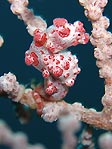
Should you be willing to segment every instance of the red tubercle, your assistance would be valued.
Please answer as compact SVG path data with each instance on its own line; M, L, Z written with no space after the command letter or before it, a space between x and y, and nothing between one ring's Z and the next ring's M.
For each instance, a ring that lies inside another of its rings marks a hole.
M48 70L51 71L53 68L53 66L48 66Z
M73 79L70 81L65 83L66 85L70 87L74 85L74 80Z
M46 45L47 50L52 53L54 53L55 48L54 45L53 45L50 43Z
M48 87L53 85L53 82L49 81L48 80L47 85Z
M57 90L56 86L50 85L45 89L45 91L47 95L51 95L57 92Z
M43 58L44 61L48 61L48 58L46 57Z
M85 33L84 38L85 36L83 44L86 44L89 40L89 34L87 33Z
M70 29L68 28L63 27L61 30L57 31L60 37L64 38L69 36L70 34Z
M32 93L32 95L36 103L37 109L36 109L38 114L41 115L42 114L43 106L44 108L44 103L39 94L39 93L34 90Z
M33 59L30 54L26 51L25 56L25 63L28 65L32 65L33 61Z
M71 57L68 57L68 60L71 61Z
M68 70L70 68L70 64L67 60L64 64L63 68L66 70Z
M78 25L81 26L83 26L83 23L79 21L78 20Z
M34 52L28 53L26 50L25 57L25 63L28 65L32 65L37 66L39 64L38 57Z
M76 32L84 33L85 31L84 26L83 28L83 23L79 21L78 22L78 27L76 28ZM75 23L74 24L75 26Z
M34 40L35 46L40 47L44 45L47 40L47 36L46 33L40 32L37 28L34 32Z
M53 75L56 77L60 77L63 73L63 69L62 69L58 66L56 66L53 70Z
M65 75L64 73L64 78L68 78L70 75L70 73L66 73Z
M38 57L34 52L30 52L32 53L30 54L33 59L33 63L31 63L35 66L37 66L39 63Z
M60 60L63 60L64 58L64 56L62 55L60 55Z
M44 78L48 78L50 74L48 70L44 70L42 73L42 74Z
M60 64L60 61L56 59L56 63L57 65Z
M55 56L53 55L49 55L49 59L54 59Z
M89 34L87 33L82 34L79 38L78 36L77 39L74 39L76 40L72 42L72 45L75 46L79 44L86 44L89 40Z
M64 18L57 18L53 20L53 24L57 27L59 27L63 26L67 23L69 22Z
M41 54L45 54L46 53L42 50L40 50Z
M45 65L49 65L49 61L45 60L43 60L43 62Z

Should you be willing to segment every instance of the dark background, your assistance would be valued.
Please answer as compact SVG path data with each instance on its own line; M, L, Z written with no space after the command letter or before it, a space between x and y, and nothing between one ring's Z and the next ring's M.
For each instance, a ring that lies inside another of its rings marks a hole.
M30 43L32 42L32 38L27 32L26 27L23 22L17 19L17 16L13 15L10 9L10 4L5 0L0 0L0 33L4 38L5 42L2 48L0 48L0 75L3 75L4 72L10 72L14 73L17 77L19 82L25 84L29 84L34 77L39 83L41 79L42 81L41 73L36 70L35 68L26 66L24 60L24 55L25 51L29 48ZM99 111L102 109L101 100L102 95L103 97L104 91L104 81L98 77L98 70L95 63L95 59L92 54L94 53L93 48L89 42L87 45L77 45L79 46L69 48L73 54L76 54L79 60L79 65L82 71L78 76L76 83L70 90L69 93L65 99L66 101L71 103L76 102L81 102L84 106L89 108L92 107ZM41 143L45 145L47 149L60 149L61 144L62 140L61 139L61 135L56 126L56 122L50 123L45 122L36 115L35 111L31 120L28 124L21 125L15 115L13 107L9 99L4 98L0 98L0 119L4 119L6 121L13 131L17 132L18 131L24 131L28 136L30 143ZM52 25L52 19L59 17L63 17L67 19L71 24L75 21L79 20L83 22L87 32L91 33L91 24L84 15L83 11L83 7L79 5L78 0L55 0L57 1L49 0L30 0L29 8L33 8L35 15L39 15L45 19L48 24L48 26ZM105 10L105 15L111 19L112 14L111 6L112 2L109 2ZM95 138L102 132L98 129L95 133ZM110 24L109 30L112 31L112 27ZM5 148L2 146L0 146L0 149Z

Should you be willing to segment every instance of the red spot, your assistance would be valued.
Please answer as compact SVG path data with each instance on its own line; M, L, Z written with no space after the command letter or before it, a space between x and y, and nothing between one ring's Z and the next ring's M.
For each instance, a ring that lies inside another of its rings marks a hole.
M41 68L41 71L44 71L45 68Z
M53 59L54 57L54 55L49 55L49 59Z
M49 65L49 62L47 57L45 56L44 55L43 62L45 65Z
M67 60L64 64L64 66L63 66L65 70L68 70L70 66L70 64Z
M73 86L74 84L74 80L70 82L70 86Z
M49 59L45 57L44 56L44 61L47 61Z
M85 32L85 29L83 27L83 23L79 21L78 24L78 28L77 26L76 31L83 33Z
M47 85L48 87L53 85L53 82L47 82L48 84Z
M42 109L43 111L44 104L39 94L35 89L32 93L32 95L36 103L37 108L37 112L40 116L42 113Z
M52 70L53 66L48 66L48 69L49 71Z
M60 60L63 60L64 58L64 56L62 55L60 55Z
M47 33L44 33L40 32L37 28L34 32L34 38L35 46L39 47L43 46L47 39L46 34Z
M68 73L67 73L63 76L66 78L68 78L70 74Z
M77 72L75 72L74 75L75 77L77 74Z
M63 69L62 69L58 66L56 66L53 70L53 75L56 77L60 77L63 73Z
M71 61L71 57L69 57L68 60Z
M79 21L78 24L79 26L83 26L83 23Z
M46 65L49 65L49 61L44 61L42 62Z
M68 87L69 85L69 87L74 85L74 80L71 80L71 81L65 83Z
M41 54L45 54L46 53L42 50L40 50Z
M46 48L47 48L48 51L52 53L54 52L55 48L52 44L51 46L51 43L49 43Z
M29 56L31 55L26 52L25 57L25 62L27 65L31 65L33 62L33 60L31 56Z
M85 37L84 40L83 44L86 44L89 40L89 34L86 33L84 36Z
M52 34L56 32L56 30L54 30L50 33Z
M51 95L55 93L56 91L57 93L57 88L54 86L48 86L50 87L46 88L45 92L47 93L45 94Z
M60 61L56 59L56 63L57 65L60 64Z
M35 66L37 66L39 64L38 57L34 52L31 52L30 56L33 58L33 63L31 63Z
M38 57L34 52L31 52L29 55L26 51L25 58L25 63L28 65L34 64L32 65L37 66L39 64Z
M57 27L59 27L63 26L67 23L69 22L65 19L63 18L57 18L53 20L53 24Z
M68 37L70 33L70 29L68 28L63 28L59 31L58 32L59 36L63 38L66 37Z
M50 74L48 70L44 70L42 73L42 74L44 78L48 78Z

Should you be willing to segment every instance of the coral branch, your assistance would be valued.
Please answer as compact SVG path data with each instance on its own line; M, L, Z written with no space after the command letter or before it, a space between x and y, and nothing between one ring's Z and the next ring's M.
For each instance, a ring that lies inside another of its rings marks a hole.
M91 21L93 29L92 32L92 36L91 34L90 40L93 46L95 47L94 52L94 56L95 56L97 60L96 63L99 68L99 73L100 77L105 79L105 94L102 99L102 102L104 106L111 106L112 104L112 68L112 43L112 33L106 30L109 26L110 23L108 18L102 15L103 10L106 5L109 2L106 0L102 0L104 1L99 0L91 1L93 0L82 1L84 0L79 0L80 3L83 7L84 5L85 13L86 17Z
M109 114L112 112L111 108L104 109L102 112L97 112L97 111L93 109L89 109L85 108L79 103L69 104L63 101L57 103L53 102L55 103L49 103L47 106L47 103L43 109L43 112L42 117L43 117L45 121L51 122L58 119L61 115L65 115L68 114L73 113L75 117L76 117L80 120L87 123L88 124L90 124L97 128L105 129L108 130L112 130L112 124L111 120L112 116Z
M62 116L58 121L58 129L62 132L62 136L63 140L62 149L72 149L76 148L78 141L76 136L75 135L79 130L81 126L81 124L79 120L72 115L68 115L66 116Z
M32 10L28 9L27 6L29 2L27 1L29 0L7 0L11 3L11 7L10 7L12 12L17 15L19 19L23 20L26 25L27 25L27 29L30 35L33 36L34 34L35 29L39 28L42 32L43 31L46 29L47 25L46 23L41 17L37 16L34 15Z
M111 149L112 147L112 133L111 132L107 132L105 133L100 135L99 139L98 140L99 145L100 149Z
M14 134L6 124L4 121L0 120L0 144L5 145L9 147L11 147L11 149L21 149L19 148L24 149L45 149L45 147L43 145L39 144L32 145L28 143L28 141L27 136L23 133L21 132L15 133Z
M95 1L90 0L82 1L84 0L79 0L80 3L83 7L84 5L85 13L86 17L91 21L93 29L92 32L92 36L91 34L90 40L93 46L95 47L94 52L94 56L95 56L97 60L96 63L99 68L99 73L100 77L105 79L105 94L102 99L102 102L104 106L104 109L102 113L100 114L104 117L102 119L100 115L100 119L99 121L99 117L94 119L94 117L92 118L94 121L98 121L97 123L103 119L102 123L105 123L105 125L110 125L110 130L111 128L111 122L112 112L111 108L112 102L112 70L111 72L112 66L112 44L111 46L112 40L112 33L106 30L108 27L110 23L108 18L102 15L104 8L108 2L107 0L102 0L104 1L98 0L93 0Z
M92 127L89 125L87 125L87 126L83 131L81 135L81 137L78 148L81 149L95 149L95 145L93 141L93 127Z
M92 109L87 109L79 103L75 103L71 104L67 103L64 101L50 101L46 100L46 95L43 89L40 85L36 87L35 86L35 89L28 88L30 89L25 89L25 87L17 82L16 79L15 75L9 73L2 76L0 78L0 95L2 96L6 96L9 98L13 98L11 99L15 102L20 102L20 103L28 106L32 109L36 109L38 114L40 114L43 119L48 122L52 122L55 121L61 117L61 116L71 114L78 119L83 121L94 126L95 127L110 130L112 130L112 117L110 113L112 113L112 108L110 107L105 107L102 112L97 112L96 110Z

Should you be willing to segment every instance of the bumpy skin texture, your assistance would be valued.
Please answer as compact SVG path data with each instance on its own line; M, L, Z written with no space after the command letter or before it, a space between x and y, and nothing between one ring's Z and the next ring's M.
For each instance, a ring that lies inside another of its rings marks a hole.
M86 32L85 34L85 30L83 27L83 23L82 23L78 21L73 24L68 23L66 19L62 18L58 18L53 20L53 25L51 26L44 32L38 29L37 28L34 32L34 39L28 51L26 51L25 56L25 61L27 65L32 65L37 69L42 72L43 77L45 78L44 85L44 89L50 100L59 100L65 97L68 91L68 87L69 87L73 86L76 78L80 71L80 69L78 66L78 60L76 56L71 54L71 52L66 49L71 46L75 46L78 44L85 44L89 41L89 36Z

